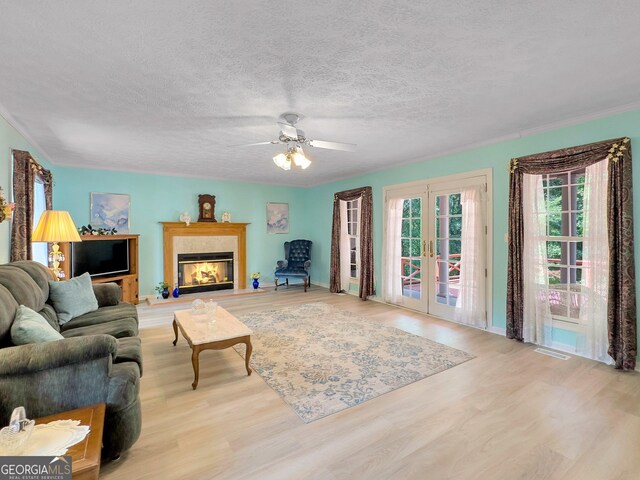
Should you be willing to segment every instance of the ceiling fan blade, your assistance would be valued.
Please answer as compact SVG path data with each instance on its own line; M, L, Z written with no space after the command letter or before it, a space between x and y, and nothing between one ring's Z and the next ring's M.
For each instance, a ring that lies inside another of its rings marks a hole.
M259 143L242 144L230 145L227 147L242 147L255 146L273 144L279 144L284 143L278 140L272 140L274 141L258 142Z
M283 134L288 137L295 140L298 138L298 130L293 126L289 124L280 122L276 122L281 129Z
M261 126L270 124L274 120L273 117L256 115L252 116L251 115L241 116L233 116L230 115L226 116L201 116L202 121L208 121L212 123L225 123L231 126Z
M312 147L328 149L346 151L355 151L356 144L337 142L333 142L317 140L309 140L308 143Z

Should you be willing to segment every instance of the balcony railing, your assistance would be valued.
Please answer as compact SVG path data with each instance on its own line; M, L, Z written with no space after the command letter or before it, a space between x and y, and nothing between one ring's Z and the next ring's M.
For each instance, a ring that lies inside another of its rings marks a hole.
M403 276L403 285L414 284L419 284L421 280L422 260L408 257L401 257L401 272L405 272L405 266L409 266L409 275ZM460 278L461 254L450 254L448 263L448 283L458 283ZM554 278L560 281L562 270L549 271L549 279ZM554 264L561 265L561 260L548 258L547 262L552 265ZM575 264L574 268L581 268L583 264L583 260L577 260ZM440 282L440 274L439 269L436 272L436 282ZM436 261L440 262L440 256L436 256ZM416 261L420 262L419 264L413 263Z
M405 267L409 266L409 274L405 276L403 274L403 285L407 285L411 284L415 285L421 283L422 260L408 257L401 257L401 272L405 273ZM452 284L459 283L461 260L461 254L450 254L447 268L448 272L448 283ZM436 274L436 282L440 282L440 273L438 268ZM438 255L435 260L440 263L440 256ZM420 262L419 264L413 263L416 261Z

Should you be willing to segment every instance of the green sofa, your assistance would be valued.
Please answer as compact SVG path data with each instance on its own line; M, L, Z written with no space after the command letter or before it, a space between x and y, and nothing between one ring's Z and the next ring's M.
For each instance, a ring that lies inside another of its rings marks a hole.
M48 302L50 273L47 268L34 261L22 261L0 265L0 427L8 424L12 410L22 404L31 419L98 403L106 403L106 412L103 439L103 459L113 459L132 446L139 436L141 427L139 384L142 371L141 345L138 336L138 320L136 306L120 302L120 287L109 283L93 285L99 306L98 310L79 316L60 326L54 309ZM19 304L24 305L40 313L65 339L55 341L18 346L12 345L10 331Z

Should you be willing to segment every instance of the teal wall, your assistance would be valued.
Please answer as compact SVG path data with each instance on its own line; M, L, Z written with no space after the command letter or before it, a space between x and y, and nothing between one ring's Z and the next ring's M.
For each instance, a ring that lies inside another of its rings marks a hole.
M89 222L90 191L131 194L131 232L140 234L141 295L152 293L154 285L162 279L162 246L161 221L176 221L180 213L186 210L197 218L197 194L210 193L217 196L216 215L225 210L231 211L233 221L252 223L248 228L248 258L247 273L261 271L267 284L272 281L274 261L282 257L282 243L293 238L307 238L313 241L312 279L328 285L333 194L337 191L367 185L373 186L374 204L374 246L376 287L381 292L381 280L383 187L396 184L488 168L493 170L493 326L505 327L506 281L507 258L504 236L507 231L508 177L507 164L510 158L570 146L628 135L637 149L640 141L640 110L500 143L402 166L394 166L391 158L388 169L354 178L306 189L219 181L193 178L65 167L54 167L54 208L69 210L78 226ZM27 149L46 166L51 167L26 140L0 117L0 185L9 192L10 148ZM290 205L291 229L289 235L267 235L265 223L266 202L284 202ZM8 260L8 226L6 222L0 224L0 263ZM640 211L640 195L636 194L634 202L635 211ZM635 168L634 183L640 185L640 169ZM636 221L635 234L639 235L640 222ZM461 144L465 135L461 131Z
M55 167L55 181L54 208L69 211L77 227L90 223L90 192L122 193L131 195L130 232L140 234L139 254L140 266L140 295L153 294L154 286L163 279L163 252L162 227L159 222L177 221L182 212L188 211L195 221L198 216L197 200L199 194L209 193L216 196L216 218L220 221L221 211L230 211L233 222L251 223L247 228L247 274L258 271L262 273L261 282L272 284L275 262L283 257L283 243L287 240L298 238L306 233L303 218L305 214L302 204L303 190L295 188L220 181L205 179L66 167ZM289 203L291 228L289 234L268 235L266 231L266 202Z
M640 148L640 111L635 111L577 125L449 155L404 166L395 166L382 171L316 187L309 190L306 196L306 225L303 229L314 243L312 272L318 282L327 284L329 280L330 246L333 194L338 191L364 186L373 187L374 213L374 239L375 279L377 291L381 295L383 187L391 185L455 174L490 167L493 171L493 326L502 328L506 325L506 287L507 257L504 236L507 231L508 209L508 175L507 164L511 158L566 147L619 137L628 136L634 148ZM635 168L634 179L636 190L634 205L636 212L640 212L640 196L637 189L640 184L640 168ZM635 222L635 235L639 239L640 220ZM636 263L640 264L636 247ZM461 143L465 133L461 132Z
M14 128L0 115L0 186L3 190L5 199L10 200L12 193L12 158L11 151L15 149L29 151L38 162L47 169L51 168L50 164L39 152L36 148L32 145ZM0 264L8 262L10 258L10 221L5 221L0 224Z

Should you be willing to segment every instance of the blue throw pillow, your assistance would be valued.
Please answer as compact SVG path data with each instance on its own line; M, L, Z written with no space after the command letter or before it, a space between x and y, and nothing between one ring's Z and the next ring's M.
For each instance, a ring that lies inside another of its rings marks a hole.
M72 319L84 314L94 311L98 309L98 302L95 295L91 281L91 277L87 272L82 275L71 279L67 281L49 281L50 291L49 298L58 315L58 321L61 326Z
M63 339L63 336L58 332L39 314L26 306L19 305L14 321L11 328L11 339L14 345L24 345L34 343L41 343Z

